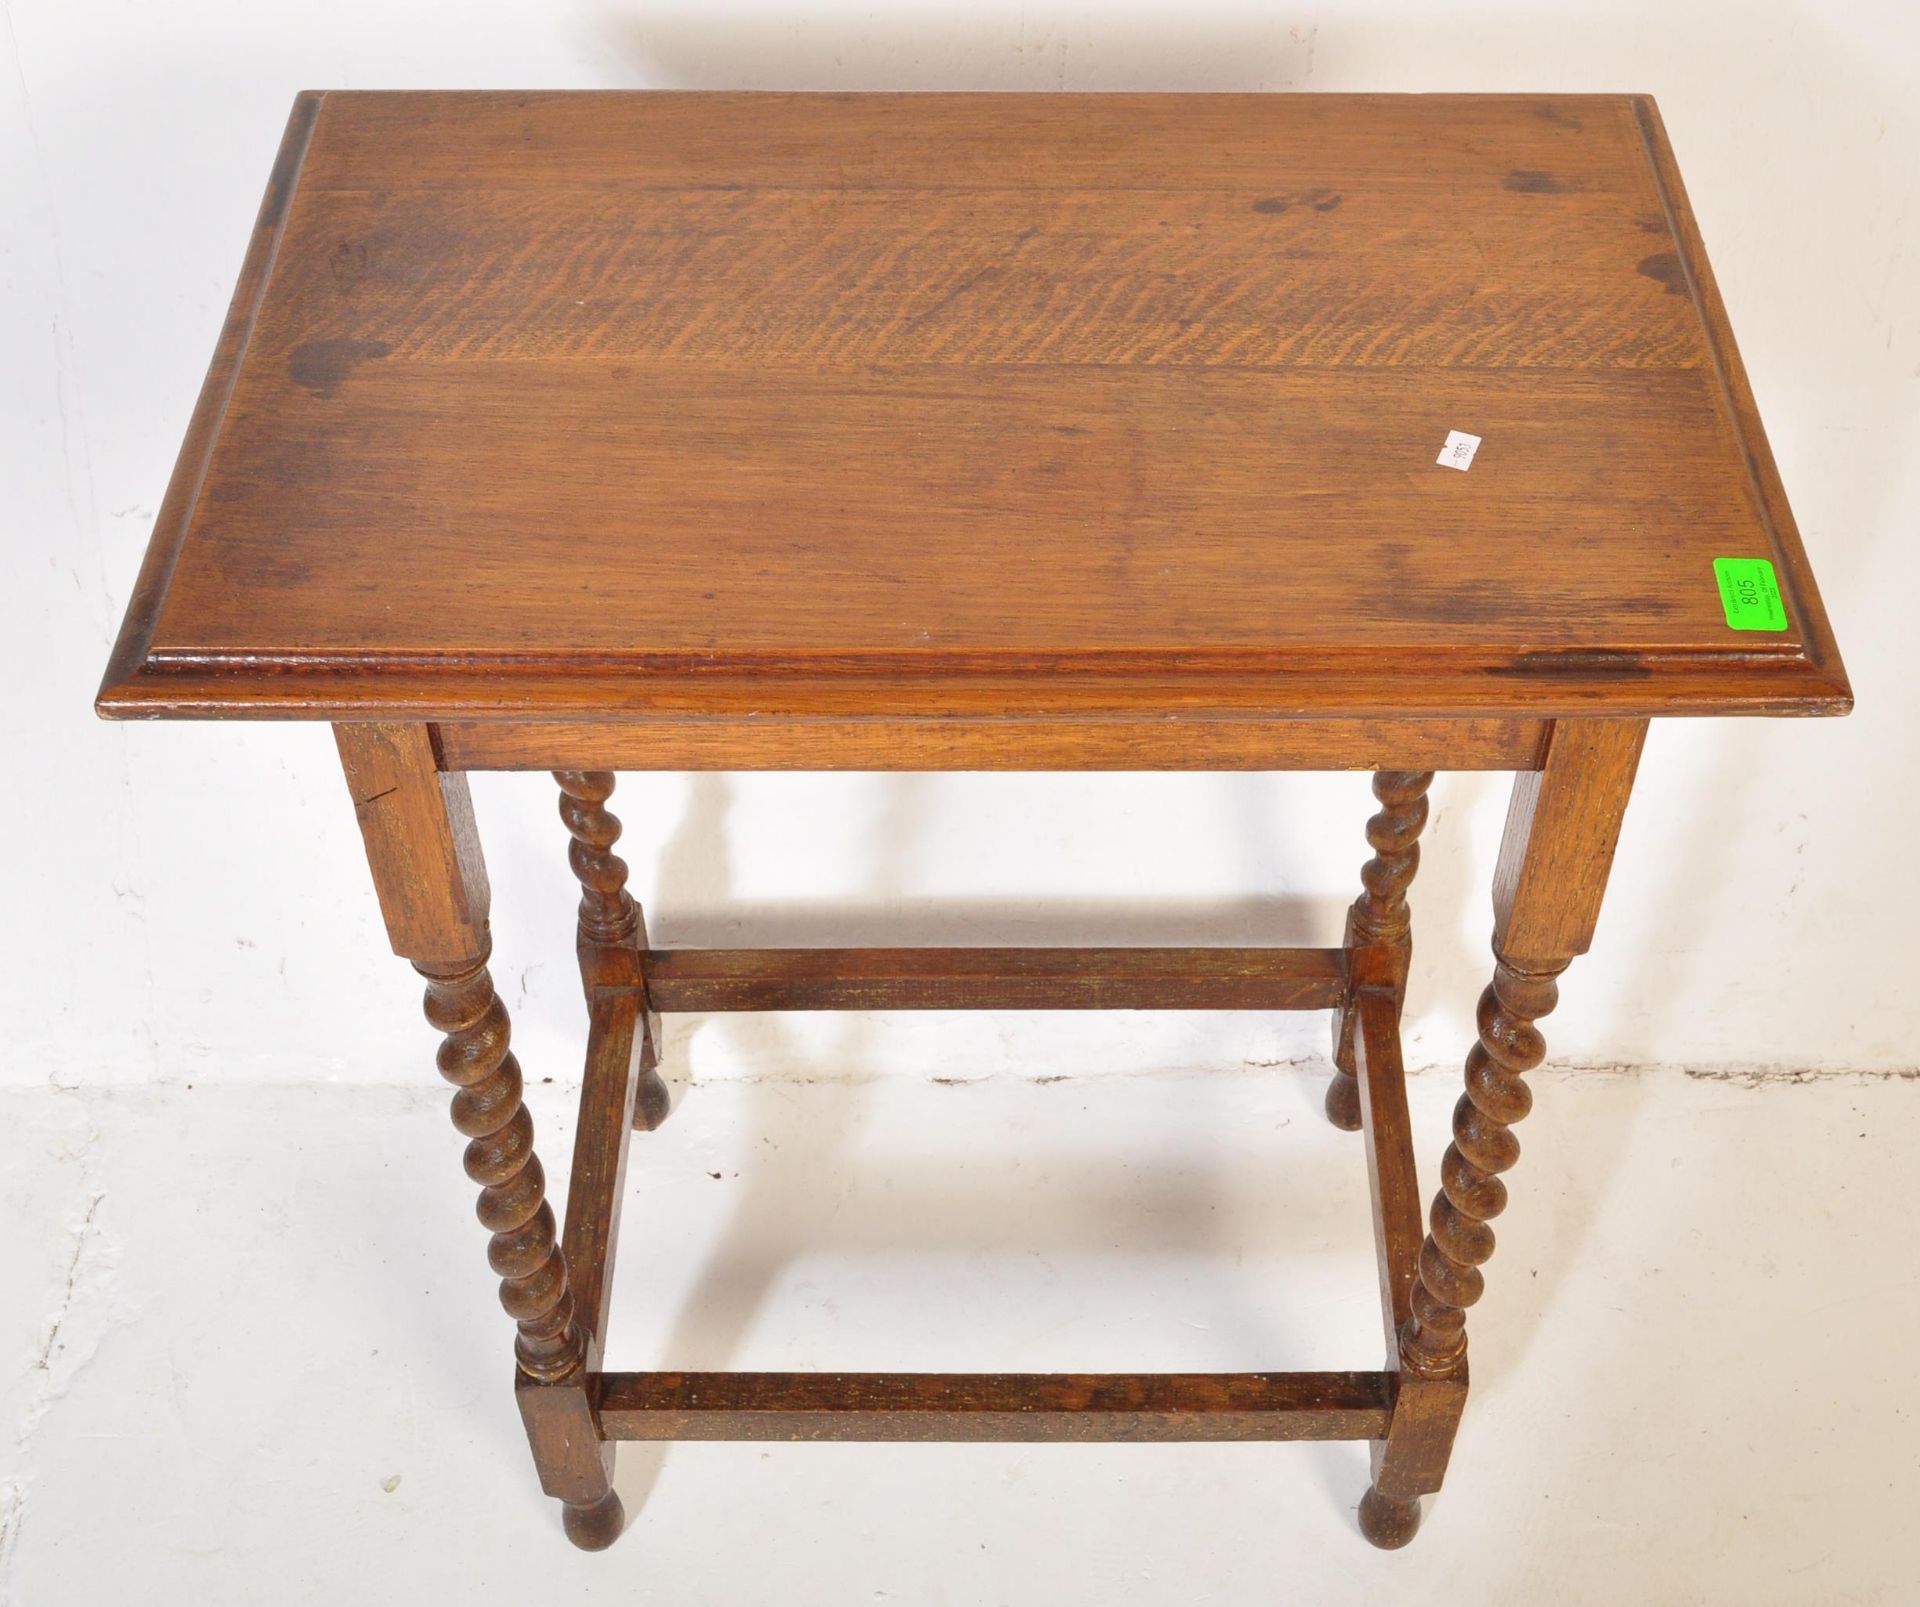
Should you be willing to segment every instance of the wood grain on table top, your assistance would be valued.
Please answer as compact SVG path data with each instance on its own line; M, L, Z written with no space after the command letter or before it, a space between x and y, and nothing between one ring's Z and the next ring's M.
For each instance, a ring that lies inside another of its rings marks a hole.
M104 713L561 718L648 708L852 711L1258 709L1283 715L1838 712L1851 697L1655 112L1635 96L478 94L330 93L300 99L100 703ZM1734 632L1725 622L1711 564L1721 556L1769 558L1786 597L1786 632ZM1451 429L1483 437L1466 473L1434 462Z

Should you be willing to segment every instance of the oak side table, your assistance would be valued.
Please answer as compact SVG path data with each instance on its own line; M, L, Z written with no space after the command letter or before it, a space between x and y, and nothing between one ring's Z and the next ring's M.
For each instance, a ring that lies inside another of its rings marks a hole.
M1589 945L1649 718L1844 713L1852 698L1657 111L1635 96L481 94L307 93L296 100L227 318L97 703L104 716L332 721L392 946L420 972L505 1308L518 1325L516 1388L540 1476L576 1545L607 1546L624 1522L609 1476L617 1440L1355 1439L1373 1442L1360 1528L1378 1546L1404 1544L1442 1478L1467 1392L1465 1312L1479 1297L1558 974ZM923 1008L1324 1009L1334 1018L1330 1119L1362 1134L1371 1186L1387 1358L1373 1371L1211 1375L617 1374L600 1365L629 1133L669 1114L656 1059L659 1011ZM614 848L613 771L1371 769L1381 807L1342 944L1320 949L653 949ZM564 1231L557 1229L489 961L488 893L465 772L551 769L580 887L578 953L590 1019ZM1434 771L1517 771L1493 893L1495 963L1430 1215L1420 1211L1398 1043L1413 874Z

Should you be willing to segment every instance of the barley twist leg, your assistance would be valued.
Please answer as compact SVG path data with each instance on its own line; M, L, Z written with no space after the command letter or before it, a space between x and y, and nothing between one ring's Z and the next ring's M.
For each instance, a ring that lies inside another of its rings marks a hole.
M427 980L425 1011L430 1023L445 1036L436 1058L441 1075L456 1086L450 1112L455 1127L470 1139L464 1160L468 1176L483 1186L476 1210L492 1236L488 1260L501 1279L500 1302L519 1327L515 1348L518 1365L532 1378L551 1383L582 1368L585 1357L551 1205L546 1201L544 1172L534 1151L532 1117L522 1101L522 1075L509 1046L510 1025L505 1006L495 993L485 954L463 967L415 966Z
M1454 1109L1453 1138L1441 1164L1441 1189L1434 1199L1412 1296L1412 1315L1402 1335L1402 1360L1413 1370L1432 1377L1450 1371L1466 1352L1465 1314L1484 1292L1481 1267L1493 1253L1495 1238L1490 1222L1504 1210L1508 1191L1498 1175L1514 1166L1521 1148L1511 1129L1529 1113L1533 1096L1523 1077L1543 1061L1546 1043L1535 1022L1553 1009L1558 999L1557 977L1569 962L1564 960L1537 965L1502 958L1478 1006L1478 1041L1469 1052L1465 1069L1466 1090Z
M1456 1418L1466 1379L1466 1309L1478 1301L1485 1286L1480 1268L1491 1256L1496 1238L1489 1222L1506 1207L1507 1190L1499 1175L1517 1162L1520 1144L1511 1130L1531 1109L1531 1092L1523 1077L1544 1059L1545 1041L1534 1023L1557 1004L1557 977L1568 961L1530 963L1501 959L1478 1007L1478 1040L1468 1054L1465 1071L1466 1090L1455 1107L1452 1141L1441 1163L1441 1189L1434 1200L1411 1294L1411 1311L1397 1339L1403 1391L1449 1386L1461 1392L1452 1405ZM1422 1514L1418 1493L1384 1493L1379 1472L1360 1503L1358 1518L1362 1534L1375 1545L1389 1550L1407 1544L1416 1534Z
M605 806L615 787L615 776L610 772L554 771L553 775L561 790L559 813L571 836L568 859L582 890L578 918L578 940L584 969L596 950L620 949L638 957L647 947L644 917L627 887L628 865L613 849L623 830L620 820ZM651 1131L663 1122L670 1111L670 1092L658 1073L659 1022L651 1010L643 1015L643 1036L634 1109L634 1128Z
M1465 1061L1465 1092L1454 1112L1452 1137L1406 1299L1391 1306L1393 1368L1400 1381L1387 1434L1372 1445L1373 1478L1359 1511L1362 1530L1378 1546L1398 1546L1411 1539L1420 1519L1420 1498L1441 1489L1469 1390L1466 1312L1483 1294L1482 1268L1494 1251L1493 1221L1507 1205L1502 1175L1516 1163L1521 1149L1513 1129L1530 1111L1531 1095L1526 1078L1545 1058L1545 1042L1536 1023L1556 1007L1559 975L1591 945L1647 728L1645 720L1568 719L1547 726L1537 767L1516 775L1493 884L1495 971L1478 1005L1476 1042Z
M1429 814L1427 792L1435 773L1383 771L1373 777L1373 793L1383 808L1368 821L1366 833L1373 855L1362 868L1363 893L1352 906L1347 919L1345 945L1349 949L1377 947L1392 951L1395 991L1403 991L1411 948L1411 914L1406 895L1420 863L1419 839ZM1330 1122L1346 1131L1359 1131L1361 1124L1358 1083L1355 1078L1352 1039L1356 1021L1352 1009L1342 1009L1335 1018L1335 1073L1326 1090L1325 1107Z

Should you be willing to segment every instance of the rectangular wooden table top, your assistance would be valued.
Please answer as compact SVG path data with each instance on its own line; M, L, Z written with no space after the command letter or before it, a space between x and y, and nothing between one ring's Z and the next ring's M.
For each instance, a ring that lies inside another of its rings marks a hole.
M300 97L99 704L108 715L554 719L765 709L908 713L1232 709L1284 716L1516 716L1843 711L1849 689L1654 105L1631 96L482 94L328 93ZM1784 629L1732 629L1715 578L1720 558L1769 560L1779 580ZM1482 438L1465 472L1435 461L1451 430Z

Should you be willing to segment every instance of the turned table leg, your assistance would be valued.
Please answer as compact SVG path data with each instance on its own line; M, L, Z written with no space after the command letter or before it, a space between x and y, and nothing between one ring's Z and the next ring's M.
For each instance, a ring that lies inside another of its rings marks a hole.
M1590 945L1646 729L1645 721L1557 721L1543 769L1517 778L1495 877L1495 974L1478 1007L1478 1037L1465 1062L1465 1092L1458 1103L1406 1316L1397 1335L1398 1400L1389 1436L1374 1447L1374 1478L1359 1507L1360 1528L1373 1544L1391 1549L1412 1539L1420 1519L1419 1496L1440 1489L1467 1390L1466 1310L1480 1298L1495 1239L1490 1223L1505 1207L1508 1192L1499 1175L1519 1159L1519 1142L1511 1130L1531 1108L1531 1092L1522 1078L1545 1058L1545 1041L1536 1024L1557 1002L1557 976Z
M501 1278L500 1301L516 1323L516 1384L544 1489L562 1500L566 1531L576 1544L595 1550L617 1538L624 1516L610 1480L612 1448L599 1442L587 1394L588 1338L579 1320L522 1092L522 1076L510 1048L510 1022L490 978L489 892L464 775L439 772L428 727L416 725L345 724L334 727L391 945L427 979L426 1015L444 1036L438 1055L439 1071L456 1087L451 1112L455 1127L469 1138L465 1170L481 1188L477 1214L492 1234L488 1259Z
M626 886L629 867L612 849L622 832L621 821L604 806L614 790L615 776L610 772L553 771L560 790L559 813L570 834L569 861L582 889L577 940L584 985L589 995L605 973L605 951L620 951L630 980L644 991L643 957L648 946L643 913ZM650 1010L641 1015L642 1043L632 1125L641 1130L655 1130L670 1113L670 1092L658 1073L660 1030L658 1014Z
M1412 922L1406 894L1419 866L1419 838L1430 813L1426 794L1435 773L1382 771L1373 777L1373 793L1383 808L1369 820L1365 833L1374 854L1362 868L1363 893L1349 910L1343 942L1347 948L1378 947L1389 952L1393 976L1383 979L1396 995L1396 1018L1410 963ZM1334 1015L1334 1074L1324 1097L1328 1120L1343 1130L1358 1131L1362 1124L1359 1091L1355 1078L1354 1045L1357 1011L1351 1002Z
M416 961L415 967L427 980L425 1012L430 1023L445 1036L436 1059L441 1075L457 1087L450 1106L453 1126L470 1140L463 1160L468 1176L482 1187L476 1214L492 1233L487 1259L501 1279L500 1302L519 1327L514 1350L519 1367L531 1377L548 1382L580 1369L585 1357L552 1206L546 1201L544 1172L534 1150L532 1118L522 1099L522 1074L509 1045L511 1024L486 967L487 945L483 936L481 953L470 962L452 966Z

